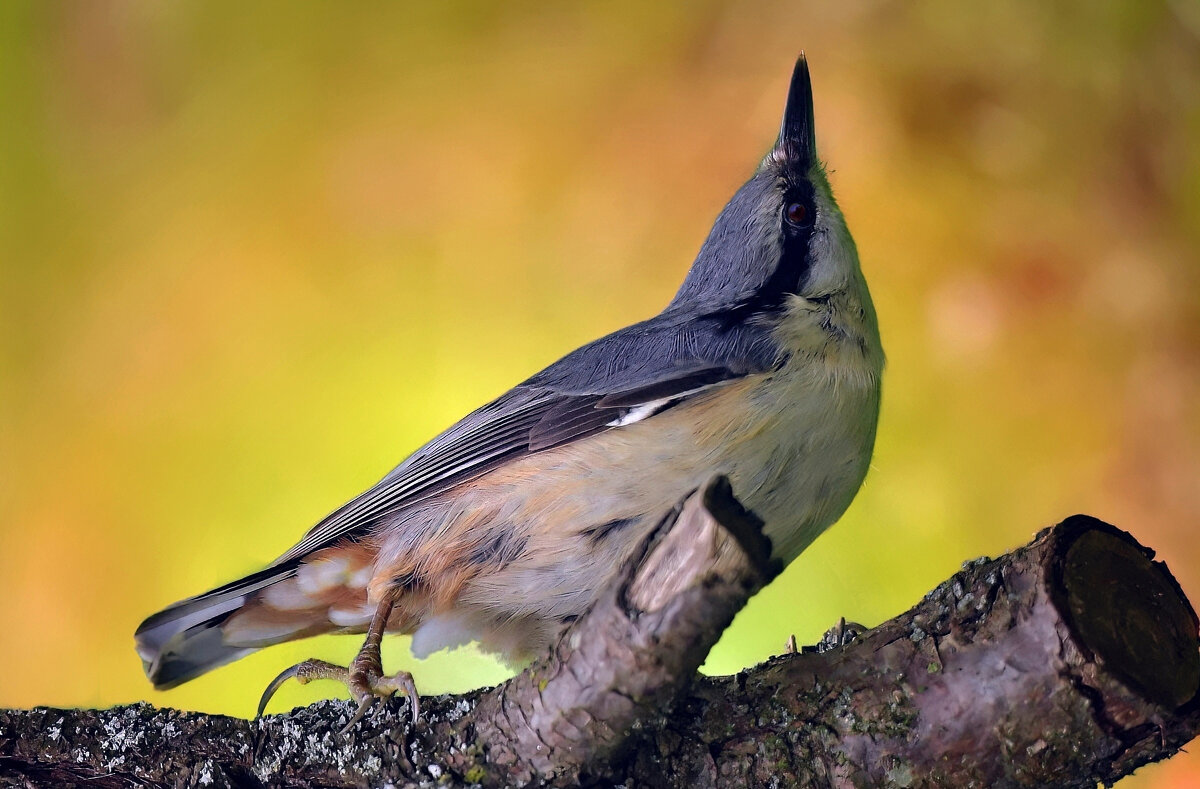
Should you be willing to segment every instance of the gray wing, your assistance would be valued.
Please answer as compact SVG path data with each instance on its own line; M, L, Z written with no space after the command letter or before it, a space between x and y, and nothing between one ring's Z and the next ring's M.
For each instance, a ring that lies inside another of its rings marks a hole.
M271 565L276 568L343 539L362 536L384 517L483 474L506 462L611 429L618 429L635 408L643 411L635 415L643 419L717 384L750 374L768 371L781 362L766 326L739 322L731 324L718 316L684 319L667 313L587 344L466 417L429 442L371 488L322 520L296 545Z

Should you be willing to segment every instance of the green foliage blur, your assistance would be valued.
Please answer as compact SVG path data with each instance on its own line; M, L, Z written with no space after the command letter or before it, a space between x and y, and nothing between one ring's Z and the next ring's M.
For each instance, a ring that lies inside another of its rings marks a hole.
M781 651L789 634L811 644L840 616L873 625L905 609L967 559L1021 545L1039 528L1080 510L1113 521L1158 550L1196 601L1200 594L1200 115L1200 4L1192 0L1054 3L888 2L301 3L12 2L0 6L0 706L101 705L138 701L248 716L264 684L284 666L311 655L346 662L360 639L328 637L269 649L166 694L151 691L131 646L137 622L166 604L257 568L455 419L584 341L654 313L669 299L715 215L773 141L793 59L804 48L814 73L818 137L878 305L889 362L877 452L868 482L847 516L747 607L710 657L706 671L733 672ZM424 693L454 692L504 679L505 668L469 649L415 662L398 636L385 645L386 667L411 669ZM1125 783L1130 787L1200 787L1200 758L1184 756ZM340 692L335 684L285 687L273 710Z

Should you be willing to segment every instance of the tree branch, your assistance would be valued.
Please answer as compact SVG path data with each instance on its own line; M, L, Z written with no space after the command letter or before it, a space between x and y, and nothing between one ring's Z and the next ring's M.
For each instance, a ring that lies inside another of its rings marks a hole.
M1074 516L1000 559L972 561L910 610L846 644L828 637L824 648L781 656L733 677L701 678L695 671L736 612L776 571L758 518L742 509L723 480L714 481L671 512L631 562L623 578L534 665L499 688L423 700L424 720L413 727L400 700L381 704L346 737L335 735L353 712L350 702L328 701L255 722L135 705L100 711L43 709L0 712L0 786L187 786L636 785L672 787L1096 786L1174 753L1200 731L1200 665L1196 615L1166 568L1125 533L1086 516Z

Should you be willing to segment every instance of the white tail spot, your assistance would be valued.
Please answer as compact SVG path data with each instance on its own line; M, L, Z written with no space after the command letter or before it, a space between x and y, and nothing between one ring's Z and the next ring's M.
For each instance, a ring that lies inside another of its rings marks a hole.
M302 565L297 571L296 582L302 592L311 595L318 595L333 589L346 586L350 580L350 564L346 556L336 556L327 559L323 559Z
M262 600L269 607L279 611L299 611L313 608L316 602L311 596L303 591L295 580L289 579L266 588L262 594Z

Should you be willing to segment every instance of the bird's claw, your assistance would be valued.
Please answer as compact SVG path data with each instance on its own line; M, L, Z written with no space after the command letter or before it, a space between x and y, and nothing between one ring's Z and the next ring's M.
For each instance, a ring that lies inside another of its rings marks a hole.
M301 686L315 679L333 679L344 682L349 686L349 672L347 668L318 659L309 659L296 664L286 669L269 683L260 700L255 717L262 716L269 701L283 684L289 679L296 679Z
M317 679L331 679L344 683L359 706L346 725L338 734L345 735L366 715L376 698L389 698L399 691L409 698L413 720L418 721L420 717L419 697L411 674L401 671L391 675L383 675L377 662L366 659L361 660L359 655L348 668L317 659L309 659L290 667L282 672L268 685L259 702L256 717L261 717L269 701L286 681L294 678L302 685Z

